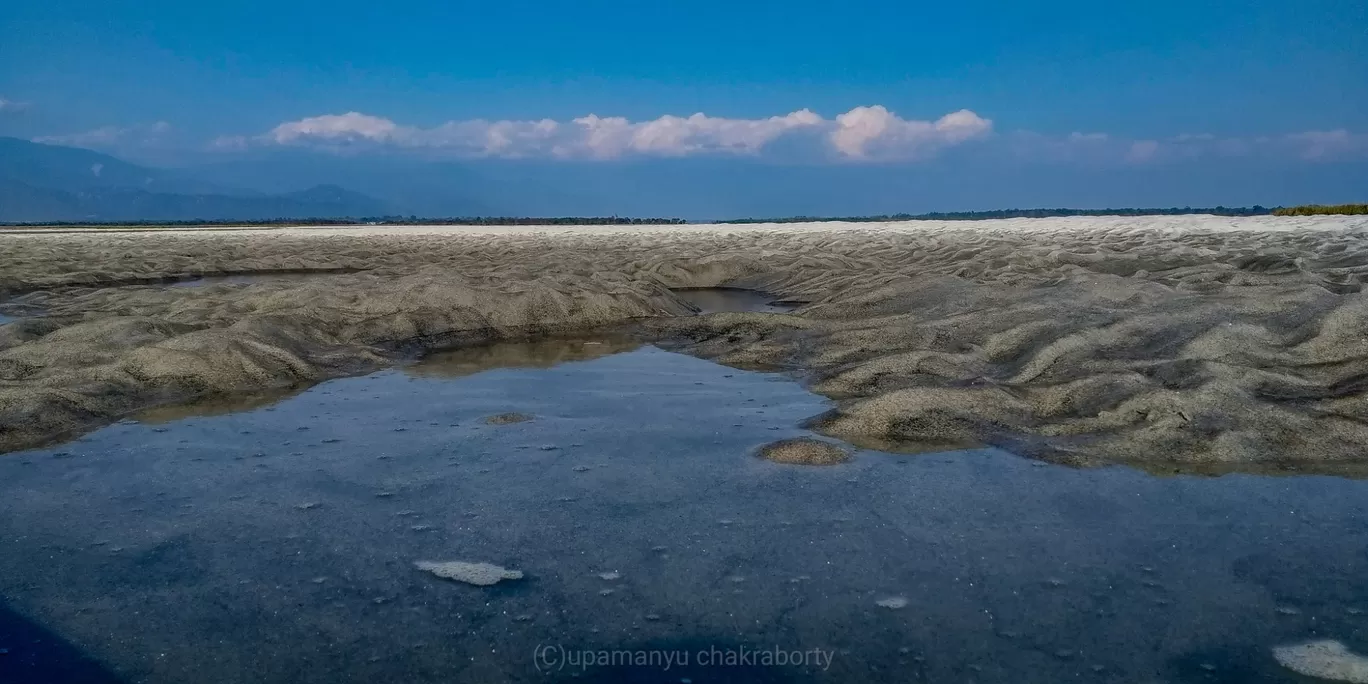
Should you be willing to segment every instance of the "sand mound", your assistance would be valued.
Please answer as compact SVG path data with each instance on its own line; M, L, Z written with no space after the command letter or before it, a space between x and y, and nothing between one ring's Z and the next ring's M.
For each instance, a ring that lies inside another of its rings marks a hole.
M878 600L875 602L877 606L889 609L897 610L905 607L908 605L908 601L905 597L899 596L893 596Z
M426 351L497 340L549 336L618 323L644 316L689 313L689 309L653 282L625 282L611 274L574 281L566 276L504 283L476 282L440 269L387 277L369 275L329 276L320 281L197 288L132 287L58 290L44 296L61 318L36 319L69 324L45 327L30 319L5 326L0 364L0 451L19 448L100 424L142 407L217 393L246 392L285 387L371 370Z
M1301 644L1275 647L1272 652L1276 660L1283 666L1300 674L1311 677L1354 684L1368 684L1368 657L1351 652L1344 644L1334 640L1322 640Z
M501 581L523 579L522 571L508 569L488 563L474 563L458 561L438 562L420 561L415 563L415 567L442 578L479 586L491 586Z
M850 460L850 455L846 450L832 443L805 437L777 441L763 446L759 451L760 457L776 463L796 465L836 465Z
M1368 461L1368 229L1361 217L1225 218L1188 216L723 227L660 227L544 229L394 228L132 233L0 234L0 301L22 292L24 308L46 314L0 326L0 449L13 449L104 423L137 408L209 394L292 386L391 364L403 356L497 340L556 337L635 321L669 347L742 367L808 370L815 390L839 401L818 429L855 443L916 449L930 445L990 443L1059 462L1323 468ZM750 287L809 304L797 314L721 313L699 317L668 288ZM146 282L201 273L324 272L283 281L224 282L190 287L92 284Z
M484 423L492 425L503 425L519 423L529 421L533 419L532 415L514 412L509 412L489 416L484 419Z

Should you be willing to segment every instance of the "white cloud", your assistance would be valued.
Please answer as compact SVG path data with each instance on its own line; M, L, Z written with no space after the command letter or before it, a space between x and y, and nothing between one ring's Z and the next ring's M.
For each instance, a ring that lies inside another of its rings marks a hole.
M759 119L729 119L697 113L686 118L667 115L651 121L632 123L622 117L602 118L592 115L576 119L572 122L581 128L580 135L574 136L571 145L561 147L561 155L572 154L576 144L594 158L613 158L630 152L666 156L681 156L699 153L755 154L766 145L791 131L818 126L823 123L823 118L808 110L804 109L786 115Z
M239 135L221 135L212 140L209 144L210 149L216 151L232 151L245 149L250 145L250 141L248 137Z
M0 97L0 113L15 113L20 112L28 108L29 104L26 102L19 102Z
M360 139L376 141L387 141L401 128L388 119L351 112L340 115L327 115L312 117L281 124L270 131L267 136L276 143L285 144L303 140L348 141Z
M946 115L934 122L901 119L881 105L858 107L836 117L836 127L830 134L830 142L838 153L851 159L888 158L919 158L935 152L940 148L984 136L991 132L992 122L968 110L961 110Z
M1354 134L1342 129L1325 131L1306 131L1285 136L1285 140L1296 148L1301 157L1308 160L1330 160L1368 152L1368 135Z
M87 131L69 134L33 137L33 142L98 149L112 148L124 145L146 146L154 144L171 131L171 125L163 120L152 124L128 127L106 126Z
M1104 164L1113 162L1121 156L1117 148L1125 143L1104 132L1083 132L1077 131L1061 136L1046 135L1037 132L1020 130L1006 133L999 139L1007 155L1028 163Z
M969 110L954 111L934 120L904 119L881 105L855 107L829 120L807 109L770 117L749 119L717 117L699 113L688 116L668 115L641 121L591 114L569 120L453 120L431 128L404 125L383 117L354 112L316 116L280 124L264 134L253 136L222 136L211 142L210 149L233 151L261 145L297 145L340 151L359 151L378 147L401 148L419 153L464 158L541 158L605 160L636 156L679 157L698 155L754 156L764 153L779 140L797 141L784 147L784 154L857 162L925 160L948 148L995 136L993 122ZM1121 164L1157 165L1211 157L1259 157L1321 161L1368 157L1368 135L1332 130L1257 137L1225 137L1203 132L1140 138L1095 131L1076 131L1058 136L1018 130L994 138L986 153L1033 163L1043 162L1107 166ZM124 133L125 129L100 129L64 139L92 145Z
M1323 162L1368 157L1368 135L1352 133L1343 129L1325 131L1305 131L1276 136L1259 136L1251 138L1218 136L1207 133L1179 135L1162 141L1137 141L1133 143L1131 161L1163 160L1167 161L1208 157L1258 157L1283 159L1297 157L1309 162ZM1136 150L1141 144L1150 146L1149 150Z
M107 126L78 133L33 137L34 142L81 147L106 147L114 144L130 133L131 129L111 126Z
M1136 140L1131 143L1126 154L1126 160L1133 163L1141 163L1153 160L1159 149L1159 142L1154 140Z
M1065 136L1052 136L1026 131L1017 131L1004 136L1009 148L1016 157L1025 161L1068 163L1094 165L1137 164L1165 164L1213 158L1237 158L1285 160L1299 158L1309 163L1368 158L1368 135L1341 130L1309 131L1281 135L1249 137L1225 137L1209 133L1186 133L1159 139L1132 138L1101 133L1072 133Z
M498 121L474 120L449 122L430 130L407 129L403 144L413 147L425 147L447 150L462 156L520 158L544 153L545 148L553 143L561 133L562 125L552 120L545 119L537 121Z
M356 112L317 116L280 124L265 134L257 137L223 136L211 144L214 149L238 149L251 144L306 145L340 149L366 144L437 150L460 156L520 158L541 156L568 159L612 159L634 155L677 157L704 154L755 155L780 138L804 131L821 133L830 153L849 159L907 159L924 157L940 149L988 134L992 123L965 109L933 121L904 121L881 106L859 107L830 121L807 109L765 118L749 119L714 117L699 112L687 117L668 115L643 122L591 114L565 122L546 119L534 121L455 120L429 129L401 125L389 119Z
M390 119L355 112L311 117L278 125L266 134L255 138L240 136L222 136L213 143L216 148L233 149L256 143L335 146L362 143L383 144L409 148L425 148L447 150L470 156L519 156L543 146L555 138L561 126L553 120L531 121L489 121L481 120L451 121L430 129L399 125Z

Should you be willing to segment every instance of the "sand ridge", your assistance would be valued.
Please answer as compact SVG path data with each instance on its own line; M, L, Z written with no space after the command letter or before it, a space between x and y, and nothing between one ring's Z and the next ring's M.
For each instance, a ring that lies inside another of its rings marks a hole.
M855 443L911 449L961 443L995 443L1038 457L1066 463L1321 465L1368 460L1368 218L1172 216L862 224L599 227L370 227L0 235L0 311L31 315L0 327L0 449L14 449L109 421L133 409L215 392L256 391L381 367L409 355L486 340L565 334L633 322L670 347L736 365L790 367L808 372L814 390L838 401L838 408L815 423L823 432ZM722 313L698 318L668 287L751 287L809 303L794 314ZM171 288L146 282L189 274L310 273L317 277Z

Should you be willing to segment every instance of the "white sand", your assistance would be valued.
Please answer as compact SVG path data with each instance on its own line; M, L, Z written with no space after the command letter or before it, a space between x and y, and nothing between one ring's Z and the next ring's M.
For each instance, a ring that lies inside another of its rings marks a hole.
M434 562L430 561L417 561L415 567L439 577L478 586L491 586L505 580L515 580L522 579L524 575L521 571L507 569L497 565L482 562L476 563L457 561Z
M1321 679L1352 684L1368 684L1368 657L1351 652L1343 643L1332 640L1322 640L1300 644L1280 646L1273 649L1274 658L1282 665L1300 674Z

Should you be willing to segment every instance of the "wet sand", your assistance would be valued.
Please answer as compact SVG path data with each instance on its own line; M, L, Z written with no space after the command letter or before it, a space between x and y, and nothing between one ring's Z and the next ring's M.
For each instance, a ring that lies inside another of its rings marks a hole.
M619 227L388 227L0 234L0 302L19 295L32 314L0 326L0 449L13 450L99 426L137 409L218 393L251 393L375 370L425 353L484 341L575 334L629 324L645 339L737 367L791 368L837 405L815 425L824 433L854 443L913 451L967 443L1002 446L1034 457L1069 464L1133 463L1158 468L1341 470L1368 460L1368 243L1368 219L1358 217L1236 218L1183 216L863 224ZM806 304L789 313L742 312L702 315L671 289L723 287L748 288ZM169 287L148 282L206 274L229 277L266 273L316 274L285 281L203 283L202 287Z
M751 373L648 347L630 349L586 340L451 353L430 363L331 381L249 411L158 422L122 421L58 447L17 452L0 461L0 631L0 682L60 682L61 667L83 674L68 681L313 683L360 682L964 682L1302 682L1274 658L1274 647L1334 638L1356 652L1368 652L1368 483L1331 477L1154 477L1124 466L1082 470L1031 462L994 449L908 456L859 449L838 465L785 465L756 457L765 444L814 437L798 424L833 405L782 374ZM687 651L696 658L687 667L582 667L546 659L546 648ZM699 666L699 650L775 649L832 653L827 666ZM457 583L414 567L422 560L490 563L523 575L487 588ZM485 417L514 411L533 419L491 426Z

